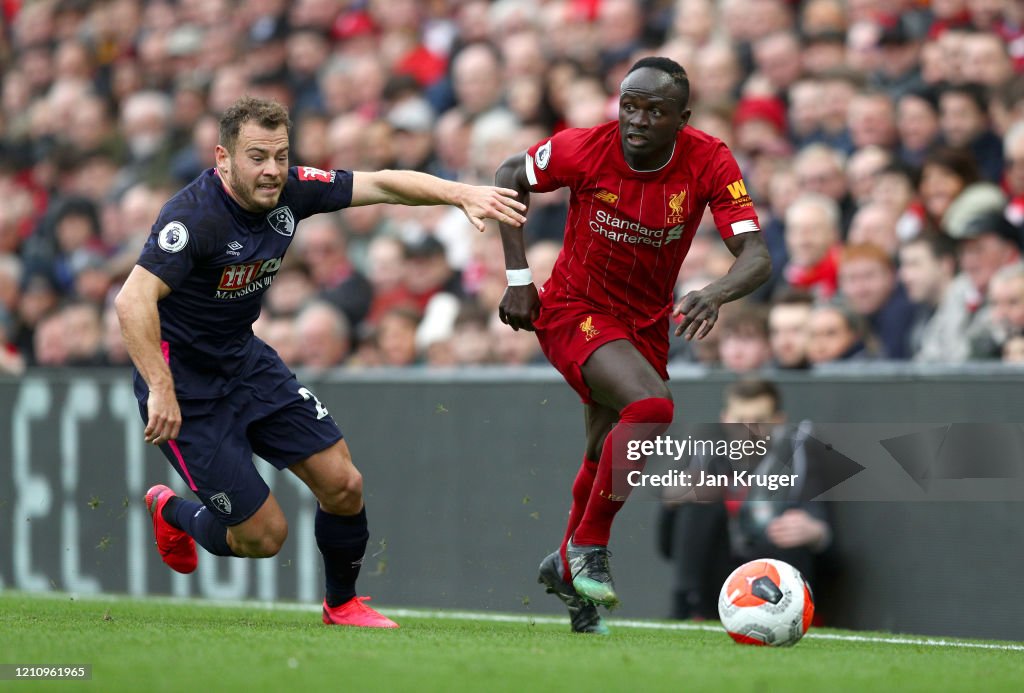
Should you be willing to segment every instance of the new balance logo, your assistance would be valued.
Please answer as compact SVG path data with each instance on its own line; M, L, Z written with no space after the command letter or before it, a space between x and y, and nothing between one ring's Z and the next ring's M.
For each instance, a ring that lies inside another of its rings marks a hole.
M618 195L603 189L594 194L594 197L600 200L609 204L615 204L618 199Z
M678 224L668 230L666 237L664 241L666 245L672 241L677 240L680 238L684 231L684 224Z

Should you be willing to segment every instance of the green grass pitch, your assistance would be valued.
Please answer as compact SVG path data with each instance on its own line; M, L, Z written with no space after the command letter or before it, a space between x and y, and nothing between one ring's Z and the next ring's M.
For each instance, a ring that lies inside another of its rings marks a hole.
M614 632L607 638L570 634L567 623L548 617L505 617L490 614L418 613L381 608L403 624L399 631L376 631L322 626L316 609L215 606L168 600L96 599L0 593L0 664L92 664L92 681L0 682L0 690L191 691L288 691L535 691L540 690L641 691L765 691L796 690L869 691L1024 690L1024 645L944 640L945 644L893 642L894 636L817 629L791 650L737 646L721 631L708 625L678 627L650 622L611 623Z

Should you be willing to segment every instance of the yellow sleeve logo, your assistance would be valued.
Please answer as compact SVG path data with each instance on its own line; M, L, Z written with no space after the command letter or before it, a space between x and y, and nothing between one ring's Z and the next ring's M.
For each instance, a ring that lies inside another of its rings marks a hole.
M727 186L729 192L734 200L737 200L748 195L743 179L740 179L735 181Z
M733 206L748 207L754 205L747 191L744 180L741 178L727 185L727 189L733 199Z

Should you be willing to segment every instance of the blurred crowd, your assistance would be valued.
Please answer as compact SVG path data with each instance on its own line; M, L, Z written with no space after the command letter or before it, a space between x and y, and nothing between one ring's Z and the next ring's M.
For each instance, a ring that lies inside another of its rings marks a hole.
M667 55L687 67L692 87L693 126L723 139L738 158L773 256L774 276L754 297L725 307L712 337L696 345L673 339L672 358L745 372L769 367L802 369L842 360L893 359L947 364L979 359L1024 362L1024 2L1017 0L440 0L4 0L0 5L0 372L19 373L27 366L127 365L111 298L133 265L163 202L212 163L219 114L243 93L275 98L292 109L292 163L355 170L410 168L472 183L490 183L501 160L564 127L591 127L616 116L618 85L632 61L647 55ZM254 329L293 366L310 370L415 365L522 364L543 361L533 334L512 332L496 318L505 283L503 255L497 229L477 234L458 209L375 206L318 216L302 222ZM558 192L533 196L528 226L529 260L538 284L547 277L560 249L568 195ZM706 216L679 277L678 297L726 272L732 259Z

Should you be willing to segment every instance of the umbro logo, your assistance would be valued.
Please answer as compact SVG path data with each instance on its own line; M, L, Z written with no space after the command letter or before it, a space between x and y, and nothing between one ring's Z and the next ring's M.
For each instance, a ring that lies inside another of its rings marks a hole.
M228 249L226 252L229 255L237 256L240 255L239 251L243 248L243 244L236 241L232 241L226 245Z

